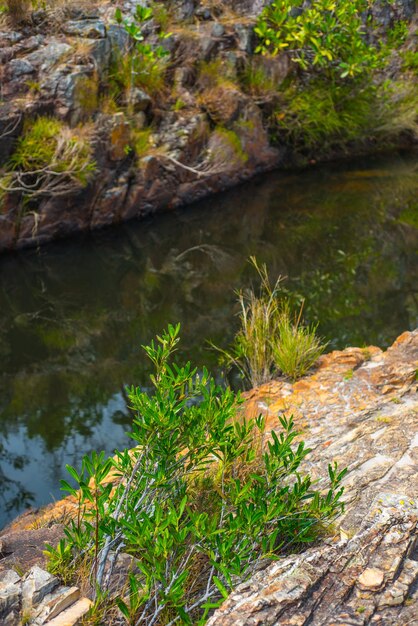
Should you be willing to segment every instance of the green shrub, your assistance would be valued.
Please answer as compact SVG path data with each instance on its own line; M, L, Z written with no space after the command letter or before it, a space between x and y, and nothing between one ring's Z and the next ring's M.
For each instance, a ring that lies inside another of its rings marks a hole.
M135 87L141 88L151 95L156 94L164 88L164 75L166 68L166 58L169 54L161 45L153 46L144 42L144 36L141 29L142 24L153 18L153 8L137 5L134 15L133 20L125 19L120 9L116 10L116 19L118 23L122 24L133 43L132 49L118 54L113 64L113 69L111 73L111 80L115 88L124 94L126 100L129 105L132 91ZM168 37L168 33L160 32L160 38Z
M313 80L302 86L293 85L283 92L281 104L277 110L273 121L279 136L286 143L298 148L305 148L315 150L328 151L331 145L340 146L351 141L365 141L373 135L373 128L378 125L376 87L369 85L364 87L359 84L337 85L324 80Z
M329 466L329 486L321 492L313 488L310 476L301 473L300 464L309 452L303 443L295 443L296 433L292 419L279 418L281 431L268 433L263 418L247 421L237 415L241 400L229 389L220 388L204 368L200 374L188 363L182 366L173 361L172 356L178 342L179 325L169 329L144 349L155 367L152 395L134 387L128 392L134 417L131 436L136 445L135 449L118 452L113 460L106 460L102 453L85 457L80 472L67 465L76 489L63 480L63 488L79 500L79 517L65 528L67 540L56 549L49 547L50 567L56 570L71 559L71 566L89 563L97 598L105 597L115 556L122 550L136 558L137 570L130 575L128 595L115 601L129 624L204 624L210 611L221 603L235 585L252 574L264 558L275 558L317 538L324 526L342 510L340 482L346 471Z
M255 52L276 54L283 50L289 51L293 60L304 70L309 69L323 71L341 78L359 76L376 68L379 64L379 55L377 49L366 40L362 14L368 6L367 0L312 0L307 7L302 0L276 0L264 9L259 18L255 30L260 42Z

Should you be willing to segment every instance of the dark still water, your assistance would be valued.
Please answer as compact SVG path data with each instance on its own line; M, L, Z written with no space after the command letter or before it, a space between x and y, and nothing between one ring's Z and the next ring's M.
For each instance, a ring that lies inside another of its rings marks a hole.
M285 274L287 288L307 298L305 312L309 321L320 320L320 333L331 342L331 347L373 344L385 347L400 333L417 325L418 176L416 158L398 156L336 167L327 166L296 174L275 173L182 211L76 239L0 259L0 527L28 505L36 506L60 497L59 484L66 463L78 464L84 453L104 449L109 452L129 442L124 433L130 427L123 394L124 384L146 385L149 369L140 346L170 322L182 322L182 356L215 369L217 356L207 348L206 339L225 347L237 328L235 290L250 284L255 277L247 261L251 254L269 266L272 277Z

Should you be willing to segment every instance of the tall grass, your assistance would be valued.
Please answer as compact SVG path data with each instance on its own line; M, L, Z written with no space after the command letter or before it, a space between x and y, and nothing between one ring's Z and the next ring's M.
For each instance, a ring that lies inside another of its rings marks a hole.
M316 334L318 325L305 325L301 324L301 319L302 307L297 317L295 316L293 321L289 305L286 303L279 321L277 332L279 339L277 343L272 344L275 368L293 380L295 380L305 375L311 368L322 354L326 346Z
M220 350L223 362L229 367L236 366L243 377L254 387L268 382L276 375L282 374L294 380L306 374L323 352L326 346L316 335L317 325L307 326L302 323L302 306L296 315L293 314L289 299L280 288L281 276L272 285L270 281L266 265L259 265L255 257L251 257L250 261L256 270L261 283L258 295L252 288L247 292L238 292L238 299L240 310L240 327L230 348L226 350Z

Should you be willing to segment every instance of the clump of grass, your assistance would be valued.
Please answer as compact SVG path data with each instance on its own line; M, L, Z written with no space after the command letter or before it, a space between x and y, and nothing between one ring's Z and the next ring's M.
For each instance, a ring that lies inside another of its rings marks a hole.
M210 147L208 157L208 161L213 170L218 170L223 166L227 167L240 166L246 163L248 159L248 155L243 148L241 140L237 133L231 129L227 129L221 126L217 126L213 132L210 139Z
M150 60L145 56L134 52L116 53L109 74L109 90L110 94L117 104L130 106L132 101L132 96L135 88L143 89L148 95L152 97L157 95L163 91L165 87L165 74L167 62L164 57Z
M99 100L98 94L99 86L99 80L96 73L92 76L84 76L80 78L76 85L74 97L76 102L82 110L85 116L90 117L97 111Z
M198 66L198 78L197 82L200 87L204 89L211 89L220 86L235 88L237 87L236 82L236 78L233 67L225 60L218 58L213 60L200 62Z
M277 343L272 344L275 368L293 380L296 380L306 374L312 367L323 353L326 346L316 334L318 325L305 325L301 324L301 318L302 308L300 309L298 317L293 321L288 302L286 302L279 320L277 331L278 339Z
M82 187L86 185L95 169L95 163L92 157L92 149L90 144L91 128L87 126L71 129L57 119L41 116L33 120L28 120L25 124L23 133L17 143L16 148L7 165L3 176L0 180L0 187L5 193L12 192L20 192L25 199L38 197L44 195L64 195L78 187Z
M269 76L262 64L258 60L254 59L247 63L240 75L240 81L245 91L258 98L270 98L277 94L279 86L273 77Z
M273 343L280 316L280 310L278 304L278 299L281 277L271 286L265 265L259 266L255 258L251 257L251 262L257 271L261 281L261 290L258 296L252 288L248 293L238 292L238 300L240 307L240 329L236 335L231 350L223 353L226 358L227 364L237 366L241 373L254 387L271 380L274 363Z
M230 349L221 351L224 363L228 366L236 366L242 375L253 387L270 381L275 374L282 374L294 380L307 373L327 346L316 335L317 325L307 326L301 323L302 307L296 317L292 313L289 298L283 294L280 286L281 280L280 276L272 286L265 264L259 265L255 257L251 257L250 261L258 273L261 283L259 295L251 288L247 293L239 292L238 297L240 308L240 327Z
M147 129L139 130L135 130L131 131L131 135L132 139L131 144L138 158L145 156L149 152L151 145L151 129Z

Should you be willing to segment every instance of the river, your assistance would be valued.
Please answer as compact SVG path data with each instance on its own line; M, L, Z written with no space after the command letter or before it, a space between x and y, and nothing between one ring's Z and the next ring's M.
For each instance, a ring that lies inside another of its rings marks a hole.
M402 331L416 327L418 314L418 166L416 156L397 155L335 165L319 166L298 173L275 172L182 210L52 244L41 249L0 256L0 528L27 506L39 506L60 497L59 479L65 476L65 463L78 465L83 455L94 449L111 453L115 447L130 445L125 433L130 422L123 391L126 384L148 385L149 368L140 345L146 343L169 322L181 322L183 342L178 358L191 359L199 366L206 364L220 377L217 354L207 346L208 339L225 348L238 326L235 291L256 281L247 258L252 254L267 264L273 279L279 274L287 278L282 284L298 298L306 297L305 315L309 321L319 321L319 333L335 348L373 344L386 348Z

